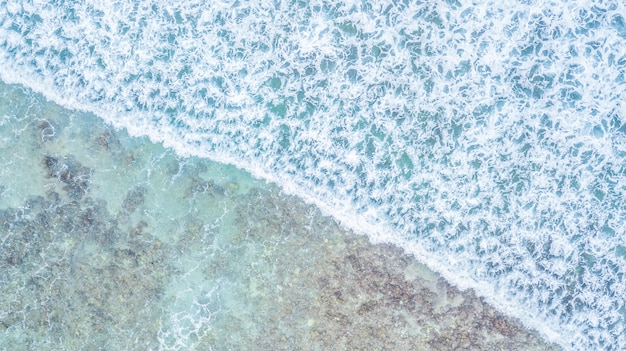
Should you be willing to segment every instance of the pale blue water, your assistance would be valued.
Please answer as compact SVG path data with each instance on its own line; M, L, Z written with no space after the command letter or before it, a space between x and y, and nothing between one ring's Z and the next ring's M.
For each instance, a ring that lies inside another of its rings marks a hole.
M115 3L92 1L65 1L59 2L11 1L0 4L0 78L7 83L19 83L68 108L89 111L136 136L146 136L181 155L193 155L240 167L314 204L346 225L376 241L391 241L414 254L459 287L472 287L500 310L518 318L568 349L626 349L625 262L626 129L624 100L626 60L626 9L620 1L533 2L529 1L483 2L453 1L289 2L267 1L252 2L154 1Z

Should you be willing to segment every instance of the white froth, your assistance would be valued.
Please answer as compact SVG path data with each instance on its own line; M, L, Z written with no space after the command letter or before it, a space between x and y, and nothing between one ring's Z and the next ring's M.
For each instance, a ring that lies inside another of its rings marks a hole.
M626 349L624 290L626 199L626 133L624 97L626 62L625 6L618 2L495 2L477 3L452 1L416 3L399 1L343 2L225 2L148 0L122 3L91 0L65 2L61 5L12 0L0 4L0 79L25 85L68 107L91 111L134 135L147 135L184 155L197 155L236 165L314 203L347 225L375 240L399 243L459 286L475 288L492 303L570 349Z

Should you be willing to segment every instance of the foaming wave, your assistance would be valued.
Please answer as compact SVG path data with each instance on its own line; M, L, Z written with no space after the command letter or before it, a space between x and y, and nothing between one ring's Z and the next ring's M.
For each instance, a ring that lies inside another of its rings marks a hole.
M575 349L625 349L626 343L624 293L626 196L626 125L623 121L626 60L624 6L619 2L490 3L373 1L369 2L275 1L240 2L170 1L103 2L79 0L62 2L10 1L0 5L0 76L4 81L25 84L63 105L90 111L135 135L147 135L184 155L198 155L241 167L313 202L348 226L373 238L400 244L459 286L475 288L492 303L565 346Z

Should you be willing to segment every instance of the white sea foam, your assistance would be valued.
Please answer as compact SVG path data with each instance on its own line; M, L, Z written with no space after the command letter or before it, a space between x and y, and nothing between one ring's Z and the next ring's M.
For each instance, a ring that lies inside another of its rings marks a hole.
M52 2L10 0L0 4L0 79L23 84L66 106L90 111L135 135L147 135L184 155L197 155L238 166L318 205L348 226L377 240L399 243L458 286L475 288L498 308L517 317L569 349L626 349L624 291L626 196L626 132L624 100L626 60L626 8L619 1L489 2L346 1L339 4L321 1L257 2L156 1L114 2L92 0Z

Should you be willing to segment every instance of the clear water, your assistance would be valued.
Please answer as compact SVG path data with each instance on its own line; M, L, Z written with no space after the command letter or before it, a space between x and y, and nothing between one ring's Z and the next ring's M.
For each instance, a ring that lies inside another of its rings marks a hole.
M194 156L237 166L313 204L345 225L375 241L396 244L461 288L471 288L505 314L516 317L567 349L626 349L625 261L626 126L623 121L626 59L626 8L620 1L488 2L476 4L465 1L428 2L260 2L148 1L120 3L93 1L11 1L0 4L0 79L31 88L64 107L89 112L137 137L146 137L174 152L167 157ZM108 207L124 203L124 195L111 193L101 188ZM20 203L10 188L2 193L13 204ZM108 176L129 176L124 170L111 168ZM34 180L21 179L21 189L30 189ZM159 177L158 172L145 170L144 177ZM148 159L156 146L144 147ZM165 177L160 182L178 191ZM163 171L176 172L178 165Z

